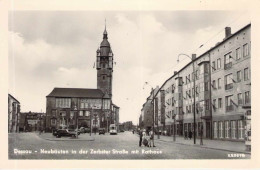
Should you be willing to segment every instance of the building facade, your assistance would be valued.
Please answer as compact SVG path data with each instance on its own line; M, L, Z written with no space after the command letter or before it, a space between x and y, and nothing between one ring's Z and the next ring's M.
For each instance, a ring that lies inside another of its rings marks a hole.
M157 123L160 130L167 131L168 135L176 134L182 136L186 132L191 132L198 137L202 136L204 138L227 140L244 140L245 134L245 115L247 111L251 112L251 35L251 23L232 34L230 26L225 28L225 38L210 49L198 57L194 54L190 57L191 62L175 73L168 79L164 83L160 88L154 97L156 113L155 118L158 118ZM145 118L146 112L143 113Z
M10 94L8 94L8 133L17 132L19 132L19 128L20 114L20 102Z
M21 112L20 116L19 129L20 132L27 132L40 131L44 131L45 129L45 122L46 118L45 117L45 113L37 112Z
M54 88L52 92L47 96L46 113L46 130L50 131L57 128L64 127L74 128L81 127L86 127L91 128L95 131L99 128L106 128L108 132L110 124L116 124L119 128L119 107L112 103L112 87L113 59L113 55L112 50L108 41L108 34L105 28L103 35L103 40L100 45L100 46L96 52L97 53L96 58L97 80L97 89L77 88Z

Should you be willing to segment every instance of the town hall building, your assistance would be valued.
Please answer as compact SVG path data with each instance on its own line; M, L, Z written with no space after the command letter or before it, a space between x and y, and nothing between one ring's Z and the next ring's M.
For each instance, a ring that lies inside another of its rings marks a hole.
M50 94L46 96L47 100L46 107L46 131L53 131L51 130L62 127L77 128L83 127L90 128L93 130L100 128L105 128L108 132L109 125L112 124L119 126L119 107L112 103L112 91L113 69L113 54L112 50L108 41L108 35L105 27L103 35L103 40L100 45L100 46L96 52L97 54L96 58L97 80L97 89L81 88L54 88Z

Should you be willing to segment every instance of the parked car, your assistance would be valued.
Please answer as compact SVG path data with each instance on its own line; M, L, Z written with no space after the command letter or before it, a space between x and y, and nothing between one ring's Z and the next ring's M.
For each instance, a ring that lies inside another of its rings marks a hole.
M121 128L120 132L124 132L123 128L122 130Z
M80 133L87 133L87 128L83 127L79 127L81 128L79 129Z
M106 135L105 134L105 130L106 132L105 128L99 128L99 135L102 134Z
M76 133L78 132L74 131L70 131L67 129L58 129L56 132L56 137L59 138L63 136L76 137ZM80 134L79 132L78 135Z

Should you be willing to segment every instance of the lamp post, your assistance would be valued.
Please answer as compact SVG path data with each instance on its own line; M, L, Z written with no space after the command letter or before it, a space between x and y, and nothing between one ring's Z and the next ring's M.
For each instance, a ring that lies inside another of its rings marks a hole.
M173 118L174 118L173 131L173 139L174 143L176 141L176 137L175 130L176 132L175 126L176 114L174 114Z
M179 62L179 57L182 55L186 56L191 59L191 60L193 63L193 73L194 77L192 78L194 78L193 83L193 92L194 96L193 94L194 99L193 104L193 119L194 117L193 121L193 125L194 133L193 132L194 136L194 144L196 144L196 130L195 132L196 126L196 121L195 106L195 93L196 95L195 90L195 78L196 80L195 76L196 78L195 73L195 63L193 62L193 58L186 54L181 53L181 54L178 55L178 59L177 62ZM192 54L192 56L194 55L196 54Z

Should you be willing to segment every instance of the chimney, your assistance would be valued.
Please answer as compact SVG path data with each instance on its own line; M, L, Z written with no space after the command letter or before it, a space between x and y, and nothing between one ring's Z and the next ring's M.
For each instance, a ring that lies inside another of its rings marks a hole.
M231 36L231 27L225 27L225 38L229 38L227 37Z
M176 71L174 71L174 75L175 75L179 72Z
M192 54L192 61L196 59L196 54Z

